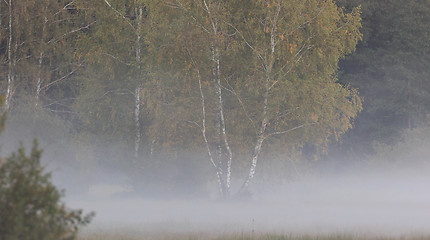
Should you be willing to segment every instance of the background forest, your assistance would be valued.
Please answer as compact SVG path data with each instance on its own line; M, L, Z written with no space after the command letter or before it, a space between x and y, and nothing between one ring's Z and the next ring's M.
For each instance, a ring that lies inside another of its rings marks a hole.
M216 185L222 197L238 193L247 194L251 181L278 183L296 178L319 169L341 170L359 163L372 164L388 163L394 165L412 159L405 149L416 148L413 160L425 162L428 141L430 104L430 2L426 0L401 1L343 0L222 1L80 0L9 0L0 2L0 75L1 93L5 98L4 110L8 113L7 128L0 137L3 154L18 148L20 139L29 144L37 137L44 152L42 159L59 183L73 181L76 189L68 186L67 191L79 191L99 182L131 184L136 191L151 196L207 196Z

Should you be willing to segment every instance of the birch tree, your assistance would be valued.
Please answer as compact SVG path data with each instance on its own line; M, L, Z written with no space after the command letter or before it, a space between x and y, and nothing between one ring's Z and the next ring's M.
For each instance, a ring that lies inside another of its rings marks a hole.
M12 0L9 0L8 5L8 30L7 51L7 60L8 66L7 83L7 87L5 101L5 106L6 110L9 110L13 93L13 88L15 76L14 75L13 67L15 62L12 58L12 57L16 57L12 51L13 32L14 30L13 25L14 27L13 20L13 11Z
M159 35L153 48L157 48L157 42L163 42L164 55L165 59L172 59L174 62L179 54L186 57L180 59L179 67L175 70L186 72L199 80L192 84L198 92L202 102L197 104L202 104L201 113L202 122L191 121L200 131L203 138L209 160L215 171L221 195L226 197L230 195L231 173L231 168L233 156L228 135L224 107L224 92L222 85L225 67L230 64L223 60L231 46L227 31L228 29L223 15L228 11L226 2L220 1L197 1L180 0L171 2L161 1L150 6L154 12L153 16L157 22L157 29L152 32L168 32L181 39L177 39L179 46L171 45ZM214 109L210 109L205 106L209 102L215 105ZM208 92L204 93L202 83L209 87ZM207 128L206 121L212 121L214 125ZM175 47L179 50L170 50Z
M299 146L307 141L313 141L319 144L326 142L331 135L337 137L350 128L353 119L361 107L361 102L355 90L338 84L335 75L339 58L353 51L361 35L358 30L360 26L359 9L355 9L352 13L346 14L331 1L301 1L287 0L265 1L178 1L161 2L152 9L160 8L160 22L166 21L168 15L170 23L159 23L160 28L168 26L164 31L174 32L175 43L189 59L183 61L187 78L195 82L196 96L200 97L200 121L191 121L200 130L209 160L215 171L221 195L225 197L229 197L233 153L247 152L239 149L231 150L229 139L235 139L235 146L244 146L252 153L249 159L248 172L238 192L242 192L247 189L256 172L258 162L265 142L272 138L283 139L287 147ZM212 88L215 93L211 100L206 90L205 86ZM208 126L208 117L214 115L213 126ZM224 111L227 102L230 111Z
M78 43L79 47L79 57L88 62L91 74L96 79L84 81L86 85L83 89L81 97L75 105L77 109L84 109L82 118L92 122L91 125L97 128L97 124L104 126L101 131L108 132L113 137L118 136L118 131L122 131L121 136L133 146L134 158L133 162L137 164L140 157L142 141L141 117L142 100L141 98L145 83L144 46L144 40L146 9L144 1L113 1L108 0L88 3L84 1L79 1L79 7L86 11L87 17L97 19L97 23L93 27L90 33L82 36ZM102 101L106 108L97 107L95 112L88 111L92 106L99 105ZM131 143L127 136L134 135L134 139ZM105 119L99 119L105 115Z
M5 78L5 94L7 101L5 107L9 109L14 96L21 99L26 99L39 106L53 111L60 106L61 99L55 99L61 95L66 95L58 87L72 76L78 68L73 58L75 48L73 39L79 31L86 29L91 25L81 21L81 16L75 9L74 1L66 0L58 1L28 0L16 1L12 0L8 2L2 2L2 24L5 15L7 15L7 28L2 29L2 41L6 47L2 53L4 60L4 69L7 74ZM49 97L42 99L40 98L49 92ZM26 96L33 95L31 100ZM55 85L57 89L51 91Z
M247 97L256 111L250 121L258 123L255 127L256 136L247 176L240 189L242 191L247 188L254 176L261 151L264 142L272 137L287 135L304 128L312 129L313 137L325 140L331 135L339 136L351 127L351 122L361 108L360 100L355 91L346 87L339 85L335 76L338 60L345 55L352 52L361 36L358 30L360 26L359 8L355 9L347 15L331 1L288 1L276 0L274 1L256 1L247 5L252 7L243 10L240 23L230 25L254 57L253 75L257 75L260 79L251 78L259 90L256 96ZM243 87L237 92L249 96L249 90ZM299 138L290 142L297 144L304 140Z
M34 58L37 63L37 72L32 91L35 97L36 106L41 102L43 94L49 91L52 87L57 86L70 79L79 69L83 65L73 57L76 52L75 39L81 31L87 31L97 21L93 20L86 22L82 13L78 12L76 6L75 1L68 0L58 1L47 1L39 0L34 4L40 9L37 16L34 20L34 26L35 33L33 36L35 44L33 51ZM48 101L44 104L49 106L53 103ZM55 101L60 99L53 99Z

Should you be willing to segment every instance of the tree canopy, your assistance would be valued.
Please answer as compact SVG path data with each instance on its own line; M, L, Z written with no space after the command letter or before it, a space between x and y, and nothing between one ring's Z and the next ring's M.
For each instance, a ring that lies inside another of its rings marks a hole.
M427 121L429 89L426 82L429 76L428 16L429 6L425 1L403 1L295 0L248 1L182 0L167 1L137 0L60 1L34 0L9 0L0 2L0 30L1 88L5 98L5 108L15 118L26 119L29 113L38 115L37 119L53 119L69 133L67 143L86 153L88 160L76 160L81 153L70 154L69 161L96 169L109 166L126 172L143 190L148 188L149 176L160 181L191 181L202 186L209 182L217 182L221 195L228 198L233 188L245 190L261 168L280 166L290 157L306 161L318 160L331 149L358 149L360 153L371 152L371 141L392 143L400 129L417 127ZM333 148L333 141L340 147Z

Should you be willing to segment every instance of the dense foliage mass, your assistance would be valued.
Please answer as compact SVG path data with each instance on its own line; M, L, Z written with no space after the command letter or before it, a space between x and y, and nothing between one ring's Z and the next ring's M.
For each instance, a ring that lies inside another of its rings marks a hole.
M71 239L75 238L79 227L88 224L93 216L93 214L83 216L81 210L69 210L60 200L62 194L51 182L51 175L45 173L43 168L40 164L41 151L37 147L37 143L35 143L30 155L26 155L23 147L6 159L4 163L0 165L0 239L6 240L25 239L31 240L42 239L46 240Z
M27 156L23 147L21 146L16 153L5 159L0 158L0 239L5 240L26 239L30 240L35 239L56 240L61 239L68 240L75 239L79 227L88 224L94 215L93 213L83 216L81 210L69 210L60 200L63 194L55 187L51 181L51 175L46 173L40 162L41 152L38 148L38 143L35 141L29 157ZM4 123L7 115L3 113L0 118L1 133L4 129ZM3 103L3 99L0 99L0 107Z
M353 156L357 156L361 158L374 152L373 146L375 142L392 145L398 142L404 129L410 130L428 125L430 93L430 47L429 43L430 31L429 25L430 17L430 5L429 1L414 0L410 1L399 1L393 0L381 1L362 0L358 1L338 0L340 4L350 8L361 4L363 11L363 40L358 44L356 52L343 60L340 65L341 73L340 78L343 83L348 83L359 91L364 100L364 110L358 115L355 127L345 140L344 149L350 149Z
M17 126L4 134L6 139L25 131L20 125L29 126L31 133L47 136L46 145L64 149L64 163L94 179L100 169L112 167L132 177L136 186L146 191L164 192L179 191L176 186L185 183L191 189L180 189L185 195L204 191L206 182L217 181L221 195L229 197L232 184L245 191L258 169L274 176L284 178L299 167L300 160L316 160L329 149L329 143L337 141L354 126L354 120L358 115L357 130L350 131L342 146L333 149L354 148L356 153L371 152L371 140L384 141L404 127L413 128L426 120L427 109L428 49L428 25L429 7L426 1L409 1L405 6L403 1L298 0L246 1L183 0L167 1L137 0L113 0L87 1L8 0L0 2L0 55L1 63L0 79L6 107ZM62 141L54 140L54 136L68 135Z

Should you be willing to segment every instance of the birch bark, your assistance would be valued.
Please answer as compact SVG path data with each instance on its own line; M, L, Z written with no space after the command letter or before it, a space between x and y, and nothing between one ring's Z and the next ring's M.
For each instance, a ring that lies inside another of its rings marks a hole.
M134 151L135 163L137 163L137 159L139 158L139 151L141 139L140 130L140 91L141 91L140 87L137 87L135 90L135 108L134 112L135 128L136 133L135 134L135 142Z
M263 99L262 120L259 129L251 161L251 165L247 176L239 191L239 193L244 191L249 185L255 174L258 161L262 146L266 137L266 129L268 122L268 105L271 88L272 69L275 62L275 51L276 43L275 39L276 35L277 24L281 7L280 3L278 2L276 11L273 17L272 21L273 21L270 32L270 51L266 59L260 58L262 66L265 72L265 91Z
M135 126L135 139L134 154L135 160L136 162L139 157L139 152L141 141L141 135L140 112L140 97L141 89L140 85L137 86L135 90L135 104L134 108L135 108L134 114ZM136 44L136 60L139 71L141 69L140 61L141 63L141 47L140 43L141 39L141 32L143 16L143 10L141 6L140 7L135 9L137 17L137 21ZM140 74L140 71L137 72ZM139 77L141 76L136 76Z
M7 76L8 81L6 93L5 104L5 110L9 110L13 92L14 77L12 59L12 46L11 48L13 37L13 27L12 29L13 23L12 24L13 19L13 15L12 0L9 0L8 10L9 12L9 38L7 46L8 56L8 78Z
M200 72L197 70L198 77L199 89L201 97L202 111L202 125L201 129L204 140L208 155L210 161L216 172L217 180L219 187L220 194L223 195L224 193L223 189L224 189L223 185L222 174L222 170L220 166L215 163L213 156L207 139L206 130L206 109L204 93L203 94Z
M38 62L38 73L36 85L36 92L35 96L36 100L35 103L37 107L39 105L40 95L42 87L42 68L44 53L44 49L45 41L44 41L46 33L46 27L48 20L46 14L47 7L45 7L43 23L41 37L40 48L40 52Z
M213 41L210 48L211 52L212 68L212 80L214 84L216 97L216 116L215 122L216 134L215 138L216 144L216 161L218 166L217 170L217 174L220 184L220 191L223 198L228 198L230 189L231 167L232 154L226 134L225 120L223 106L223 99L221 83L221 70L220 59L221 59L219 47L220 40L218 20L216 14L219 10L220 6L219 4L213 4L213 2L204 0L203 3L213 32L211 33ZM223 158L223 144L226 149L228 157L227 163L224 163Z

